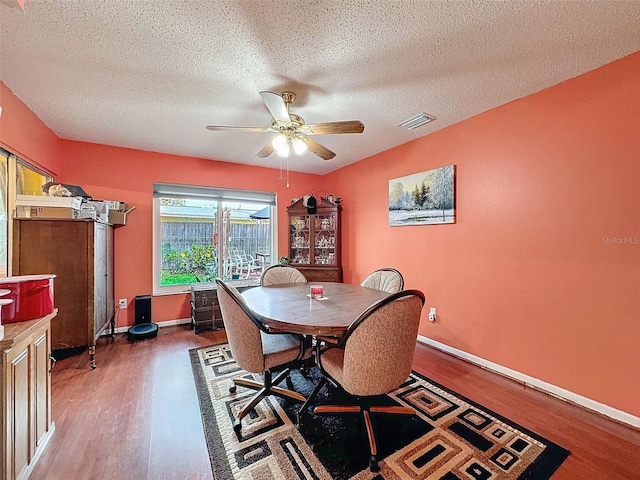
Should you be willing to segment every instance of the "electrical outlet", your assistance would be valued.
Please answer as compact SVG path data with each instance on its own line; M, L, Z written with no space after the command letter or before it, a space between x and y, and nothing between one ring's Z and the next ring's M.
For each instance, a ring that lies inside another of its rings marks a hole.
M119 299L119 308L122 309L126 309L127 307L127 299L125 298L123 299Z
M429 314L429 316L428 317L431 322L435 322L436 318L436 308L434 307L430 307Z

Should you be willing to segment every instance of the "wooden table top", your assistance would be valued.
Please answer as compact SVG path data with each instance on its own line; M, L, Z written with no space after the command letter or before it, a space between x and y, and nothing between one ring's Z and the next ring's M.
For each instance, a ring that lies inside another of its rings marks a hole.
M323 286L325 299L312 299L308 296L310 291L310 284L291 284L263 287L257 287L244 291L242 295L249 307L263 318L263 323L274 330L309 335L325 335L342 336L347 328L359 314L376 301L389 296L388 293L356 285L329 282L313 284Z

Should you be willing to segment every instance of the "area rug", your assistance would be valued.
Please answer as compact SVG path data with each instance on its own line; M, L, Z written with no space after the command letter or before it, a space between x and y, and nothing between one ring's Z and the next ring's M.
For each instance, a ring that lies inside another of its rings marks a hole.
M213 473L216 479L283 479L394 480L398 479L481 480L548 479L569 455L567 450L413 371L406 382L393 393L370 399L377 404L412 406L418 413L414 416L376 414L372 417L378 441L380 472L370 473L367 434L358 415L341 416L305 414L299 428L295 425L299 402L273 397L266 398L243 420L241 434L237 436L232 427L234 416L255 392L241 387L233 394L228 392L233 379L241 376L261 380L260 375L250 374L238 368L227 344L189 350ZM306 377L296 370L290 374L296 390L308 397L320 378L320 372L314 367ZM317 404L354 402L340 389L324 387L311 405L310 410Z

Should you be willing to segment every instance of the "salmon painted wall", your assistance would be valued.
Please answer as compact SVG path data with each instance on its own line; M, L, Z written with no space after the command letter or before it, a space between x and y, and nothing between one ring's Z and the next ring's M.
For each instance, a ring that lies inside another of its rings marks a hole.
M152 183L157 182L211 186L276 192L278 197L278 244L279 255L287 255L288 225L286 208L294 197L299 197L318 185L319 176L290 172L290 189L279 179L279 170L263 168L114 147L71 141L62 141L61 151L65 162L58 180L80 185L95 198L125 201L137 209L130 214L126 226L115 229L115 299L127 298L130 303L135 295L152 294ZM181 294L152 297L152 314L155 322L185 318L190 316L188 295ZM120 312L119 326L134 325L133 308Z
M326 180L344 198L343 249L346 282L359 282L370 270L393 265L405 275L406 287L425 291L428 306L437 306L438 322L430 324L424 311L419 334L639 417L640 415L640 136L640 52L622 60L329 174ZM388 180L449 164L456 164L457 224L445 225L388 227Z
M18 98L14 94L4 83L0 82L0 104L2 111L0 118L0 146L39 167L55 175L59 170L62 162L59 152L60 139Z
M280 172L276 169L251 167L221 162L64 140L60 139L0 81L0 104L3 108L0 124L0 146L54 174L59 182L81 185L94 198L121 200L137 207L129 218L128 225L115 229L115 299L127 298L129 303L137 295L152 293L152 185L154 181L277 192L278 201L278 235L279 255L288 255L288 228L286 208L294 197L300 197L319 185L321 176L290 172L290 188L286 188L284 181L277 180ZM158 322L186 318L190 315L187 294L154 297L152 301L153 319ZM133 325L133 309L127 309L120 314L118 326Z

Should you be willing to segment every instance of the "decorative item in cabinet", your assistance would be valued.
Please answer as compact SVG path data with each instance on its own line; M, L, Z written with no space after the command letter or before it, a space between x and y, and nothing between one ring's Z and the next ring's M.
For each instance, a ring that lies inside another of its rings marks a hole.
M217 297L217 291L212 285L208 284L202 285L195 285L191 287L191 297L190 301L191 307L191 324L196 334L208 330L219 330L224 328L221 314Z
M308 281L330 281L337 282L341 281L341 257L340 224L341 206L335 202L323 197L317 203L314 213L310 213L304 202L304 198L300 198L288 207L290 231L289 244L289 264L295 267L303 273Z

